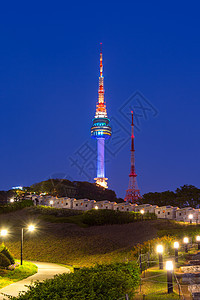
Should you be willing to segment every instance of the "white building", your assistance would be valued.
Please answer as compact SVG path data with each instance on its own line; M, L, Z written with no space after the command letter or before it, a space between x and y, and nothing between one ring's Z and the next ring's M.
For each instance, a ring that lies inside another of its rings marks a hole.
M134 211L135 207L137 204L135 205L128 202L123 202L125 203L115 203L113 207L114 210L125 211Z
M182 208L176 211L176 220L179 221L186 222L190 222L189 215L192 215L192 219L193 223L195 220L195 223L197 218L197 221L199 217L198 214L199 216L199 211L198 209L196 210L191 207L184 207L186 208Z
M135 212L140 212L142 209L144 212L145 213L155 213L155 209L159 206L155 205L147 204L141 204L143 205L139 205L135 206Z
M174 207L169 205L170 206L164 206L155 208L155 213L157 217L157 218L170 219L176 219L176 211L180 209L178 207Z
M73 202L73 206L72 208L76 210L82 210L86 211L87 210L92 210L90 209L94 208L96 202L95 200L83 199L74 199Z
M95 208L98 207L98 209L108 209L113 210L113 208L115 204L115 202L111 202L107 200L102 200L104 201L97 201L95 204Z

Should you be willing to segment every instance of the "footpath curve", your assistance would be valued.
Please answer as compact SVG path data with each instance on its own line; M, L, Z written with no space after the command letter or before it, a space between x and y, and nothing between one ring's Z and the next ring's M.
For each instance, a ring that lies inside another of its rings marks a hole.
M70 271L69 269L59 265L52 263L40 262L36 262L32 261L30 262L34 264L38 267L38 271L37 273L22 280L11 284L1 289L0 290L0 300L7 299L9 299L1 293L6 294L12 296L18 296L19 292L24 291L25 291L29 288L24 285L29 285L35 281L37 280L41 281L52 278L57 274L69 273Z

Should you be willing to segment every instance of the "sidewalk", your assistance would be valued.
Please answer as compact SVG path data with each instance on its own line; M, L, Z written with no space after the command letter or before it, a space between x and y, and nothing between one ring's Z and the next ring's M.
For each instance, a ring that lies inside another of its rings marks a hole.
M52 278L54 275L59 274L66 273L70 272L70 270L66 268L56 264L43 262L31 262L36 265L37 265L38 269L37 273L27 278L20 281L16 282L1 289L0 290L0 300L7 299L9 298L7 297L2 295L2 293L13 296L17 296L18 295L20 291L26 291L28 288L24 285L29 285L33 282L37 280L42 281L46 279Z

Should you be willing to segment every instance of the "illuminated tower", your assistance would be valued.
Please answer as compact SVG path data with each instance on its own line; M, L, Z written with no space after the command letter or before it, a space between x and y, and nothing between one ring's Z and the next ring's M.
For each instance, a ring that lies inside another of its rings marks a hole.
M94 179L98 185L103 186L101 187L107 188L107 179L109 178L105 178L105 170L104 151L105 139L107 139L111 137L111 128L109 125L110 120L108 119L107 114L106 105L104 99L104 79L103 74L102 53L102 44L101 42L100 59L100 75L99 80L98 99L96 107L96 111L95 116L93 120L93 124L91 128L91 136L97 140L97 175Z
M131 133L131 170L129 176L129 183L128 188L126 191L125 201L130 202L134 204L138 202L141 197L140 195L140 191L138 187L136 178L137 176L135 170L135 158L134 139L134 130L133 115L133 111L131 111L132 116Z

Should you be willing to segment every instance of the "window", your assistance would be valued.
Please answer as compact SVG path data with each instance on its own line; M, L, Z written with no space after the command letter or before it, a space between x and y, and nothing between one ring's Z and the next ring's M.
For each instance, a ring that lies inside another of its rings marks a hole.
M68 205L68 203L65 204Z
M122 206L122 209L124 209L124 206Z
M158 214L160 214L160 211L158 211Z
M127 210L128 211L129 211L128 207Z
M63 205L63 200L62 203Z
M89 206L87 205L86 203L85 207Z
M106 208L107 209L108 209L107 205Z
M117 209L118 210L119 210L118 206Z
M80 204L83 205L83 203Z
M181 213L179 213L179 216L181 216Z
M168 212L168 215L170 215L170 212Z
M78 206L78 204L75 205Z

